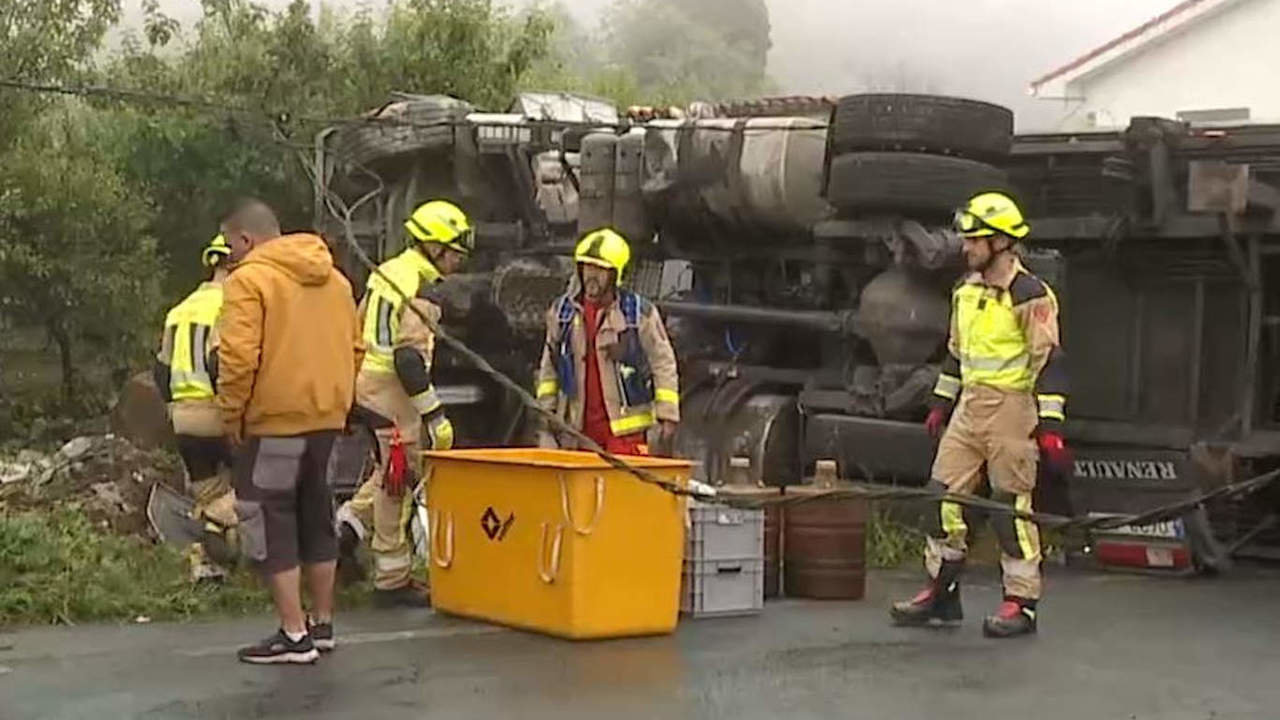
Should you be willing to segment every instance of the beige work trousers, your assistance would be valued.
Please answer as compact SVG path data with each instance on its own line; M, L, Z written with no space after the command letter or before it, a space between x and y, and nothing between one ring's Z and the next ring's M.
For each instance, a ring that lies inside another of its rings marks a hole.
M369 536L368 528L373 528L370 543L374 556L374 582L376 589L391 590L408 585L411 579L412 550L406 528L412 508L412 486L397 498L382 487L394 432L390 427L376 431L380 462L371 475L360 487L354 496L339 509L337 519L351 521L363 540ZM410 435L402 428L401 435L404 451L416 478L421 478L421 472L419 428L415 424Z
M192 513L194 518L209 520L224 528L234 527L239 523L234 509L235 495L231 485L231 466L202 457L203 462L193 462L190 451L182 452L188 475L188 491L195 501ZM184 449L184 438L211 439L221 438L223 434L220 412L212 399L178 401L169 405L169 412L173 430L178 439L180 450Z
M951 493L976 495L982 488L984 478L989 481L992 499L1026 512L1032 511L1032 493L1035 487L1038 451L1032 436L1038 422L1035 400L1030 393L1005 391L984 386L964 388L942 439L932 469L932 478L945 485ZM992 514L991 520L1000 543L1003 584L1005 595L1035 600L1041 596L1041 549L1038 525L1006 515ZM936 577L943 561L963 561L967 551L968 522L975 516L956 503L942 502L940 506L941 532L927 538L925 553L926 568L932 577Z

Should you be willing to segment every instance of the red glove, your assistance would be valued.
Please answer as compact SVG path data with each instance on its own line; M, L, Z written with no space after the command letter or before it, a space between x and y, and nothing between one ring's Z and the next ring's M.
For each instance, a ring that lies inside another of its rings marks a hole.
M931 437L935 439L939 439L944 431L949 419L949 413L945 408L939 407L935 407L930 410L925 422L926 429Z
M1070 477L1074 470L1074 463L1072 453L1066 446L1063 438L1060 433L1052 430L1042 430L1037 432L1036 440L1041 454L1048 466L1060 477Z
M392 438L389 447L389 455L383 481L383 488L391 495L397 497L402 496L405 490L408 473L408 465L403 443L399 433L398 428L394 428Z

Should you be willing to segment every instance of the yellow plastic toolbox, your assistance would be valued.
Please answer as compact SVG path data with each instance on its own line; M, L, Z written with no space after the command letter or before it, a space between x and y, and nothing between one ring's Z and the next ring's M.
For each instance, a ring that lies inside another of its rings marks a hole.
M427 506L429 510L430 580L433 605L439 611L575 639L600 638L670 633L677 623L684 539L685 499L612 467L590 452L516 448L427 452ZM687 486L691 465L688 461L630 456L625 460L683 488Z

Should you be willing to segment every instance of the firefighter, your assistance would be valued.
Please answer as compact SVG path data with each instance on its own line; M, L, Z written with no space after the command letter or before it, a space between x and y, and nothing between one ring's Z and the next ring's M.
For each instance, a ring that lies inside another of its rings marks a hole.
M354 550L370 533L375 566L375 603L382 607L399 606L428 607L427 589L411 579L411 546L405 530L412 508L412 492L419 474L419 450L424 429L429 450L447 450L453 446L454 431L431 380L435 334L403 298L438 323L442 310L427 297L431 288L445 276L458 271L473 249L474 232L464 211L448 201L434 200L419 206L405 222L410 247L380 266L381 275L372 274L359 308L366 353L356 381L356 416L374 432L379 460L375 472L337 512L342 564L354 566ZM388 280L401 291L392 290Z
M171 422L188 477L188 490L195 500L193 516L204 523L205 535L204 549L222 563L229 563L234 557L228 547L227 531L237 525L230 479L231 456L223 434L220 415L214 400L217 382L217 323L223 306L223 284L237 258L221 233L202 250L202 262L212 276L167 313L161 347L153 368L156 385L168 405Z
M1061 434L1067 394L1063 352L1059 343L1058 302L1052 289L1023 266L1016 249L1031 231L1015 201L1001 192L976 194L956 216L969 272L954 288L948 348L925 425L932 436L941 439L932 469L931 487L957 494L975 494L986 477L992 499L1020 511L1030 512L1039 453L1056 473L1069 472L1070 459ZM914 598L894 604L890 614L897 625L955 624L962 619L959 584L966 553L966 536L973 519L959 504L943 501L932 515L924 561L932 582ZM991 516L1000 546L1004 599L995 614L984 620L984 635L1004 638L1036 632L1037 604L1041 594L1041 550L1038 526L1005 513Z
M605 228L586 234L576 247L577 270L568 292L553 303L546 316L546 340L535 392L544 409L557 414L613 454L648 455L647 431L656 424L658 439L668 447L679 423L679 396L676 358L660 315L652 303L620 285L631 255L628 243L617 231ZM577 448L572 438L558 437L545 426L539 434L539 446Z

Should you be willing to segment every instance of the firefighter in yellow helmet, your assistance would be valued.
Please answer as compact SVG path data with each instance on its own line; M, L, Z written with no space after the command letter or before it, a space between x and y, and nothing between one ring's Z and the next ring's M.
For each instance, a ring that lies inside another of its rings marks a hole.
M656 424L659 440L669 445L680 418L676 357L661 318L653 303L620 285L631 255L627 241L614 230L606 228L585 234L575 250L577 270L567 293L555 301L546 315L546 340L535 393L545 409L555 413L609 451L618 454L649 454L647 432ZM557 436L547 427L539 435L540 446L577 448L573 438Z
M405 530L412 507L412 492L420 474L418 459L424 429L428 449L445 450L452 448L455 433L431 379L435 337L427 323L410 308L410 303L434 322L440 321L441 309L425 296L443 277L458 271L474 248L474 231L463 210L448 201L434 200L419 206L405 222L409 248L379 266L381 273L371 275L359 309L366 352L356 383L357 416L370 427L377 441L378 468L337 513L343 567L354 567L354 550L359 543L369 537L374 555L375 603L380 606L428 606L427 589L411 581L411 546Z
M168 405L171 422L188 477L189 491L195 500L194 514L205 523L206 550L220 562L227 563L234 559L228 547L226 531L237 525L229 474L231 461L214 398L217 384L217 322L222 310L224 281L238 258L220 233L201 252L201 262L212 275L166 314L161 345L153 367L153 375L158 389Z
M1052 289L1023 266L1015 249L1031 230L1014 200L1002 192L988 192L975 195L955 217L969 271L953 291L948 352L934 391L934 402L925 424L934 438L942 436L932 470L931 486L954 493L977 494L986 476L992 499L1030 513L1039 455L1058 473L1069 472L1070 458L1061 435L1067 392L1064 359L1059 340L1058 302ZM894 604L890 615L901 625L952 624L963 618L958 585L966 554L966 535L973 516L956 503L942 502L933 517L924 558L931 582L912 599ZM1041 545L1036 524L1003 514L991 516L1000 546L1004 600L995 614L985 618L984 633L992 638L1034 633L1041 588Z

